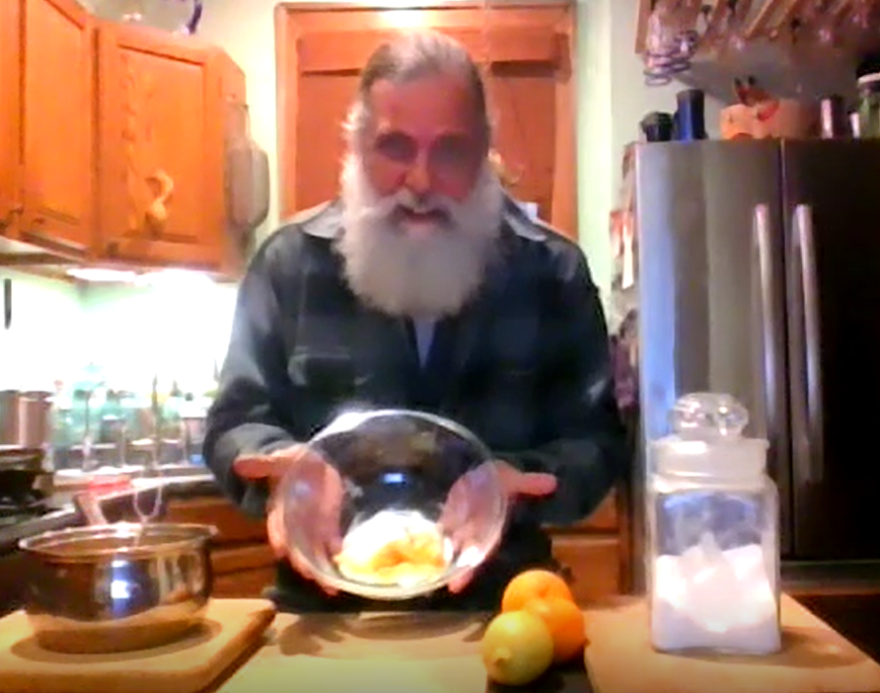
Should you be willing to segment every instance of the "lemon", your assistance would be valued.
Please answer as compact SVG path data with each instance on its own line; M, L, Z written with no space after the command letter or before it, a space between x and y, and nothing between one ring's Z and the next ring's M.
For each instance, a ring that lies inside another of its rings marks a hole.
M548 669L552 662L554 653L554 643L548 627L539 616L525 611L512 611L498 614L488 625L481 642L481 656L489 678L499 684L517 686L528 684L536 679Z

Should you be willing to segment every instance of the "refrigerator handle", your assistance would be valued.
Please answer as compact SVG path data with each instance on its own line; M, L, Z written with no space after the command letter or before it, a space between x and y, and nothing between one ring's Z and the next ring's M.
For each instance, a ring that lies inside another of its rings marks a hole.
M777 318L775 309L772 256L770 211L767 204L757 204L753 211L753 247L756 255L757 271L754 275L756 281L758 309L762 347L760 351L760 363L762 372L764 404L768 432L776 431L779 424L779 395L778 388L780 367L777 349L777 342L774 338L774 328Z
M806 403L809 479L814 482L822 480L824 469L824 430L820 332L815 243L812 209L808 204L798 204L794 212L794 248L800 270L798 299L802 302L800 313L803 319L803 344L806 381Z

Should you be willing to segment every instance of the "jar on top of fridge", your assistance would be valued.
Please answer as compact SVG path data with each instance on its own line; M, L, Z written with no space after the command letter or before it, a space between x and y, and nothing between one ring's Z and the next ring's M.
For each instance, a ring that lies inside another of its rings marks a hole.
M872 139L880 137L880 72L863 75L858 80L859 102L858 106L860 138Z

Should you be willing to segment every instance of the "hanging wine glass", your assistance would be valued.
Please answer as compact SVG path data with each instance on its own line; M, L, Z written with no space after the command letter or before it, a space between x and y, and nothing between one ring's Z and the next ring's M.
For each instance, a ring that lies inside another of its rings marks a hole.
M692 59L699 41L699 35L695 28L696 22L702 11L702 5L691 0L673 5L664 3L655 8L649 18L645 41L644 60L645 66L643 73L647 84L652 86L669 84L675 76L690 69Z
M747 53L746 49L747 43L745 35L745 12L741 3L736 0L727 0L724 11L723 28L719 35L723 38L718 49L719 59L729 65L738 65L744 62Z
M812 48L808 32L804 30L804 23L800 17L796 17L779 27L774 39L782 57L780 65L785 81L793 86L793 96L800 97L805 91L803 82L804 72L804 66L808 64L812 58L811 54Z
M880 5L872 0L855 0L853 9L844 24L844 29L849 43L858 55L876 49L878 40L877 24L880 19Z
M813 0L804 6L801 15L806 30L803 37L805 41L813 46L820 59L834 51L838 46L836 27L837 23L837 17L833 11L834 0Z
M93 13L103 19L124 23L145 25L178 34L191 35L195 34L203 12L202 0L93 0Z

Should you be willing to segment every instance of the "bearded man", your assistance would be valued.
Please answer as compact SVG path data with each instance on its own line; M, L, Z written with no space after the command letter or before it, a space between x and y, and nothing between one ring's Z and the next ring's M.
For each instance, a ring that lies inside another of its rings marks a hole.
M491 130L480 72L462 45L437 32L409 32L379 47L365 66L346 126L349 147L342 168L339 198L297 216L259 247L240 286L231 339L204 446L208 464L227 493L248 513L266 516L269 539L279 556L277 585L271 594L280 608L298 611L388 608L322 587L289 555L278 508L270 502L277 478L309 452L303 443L352 404L428 411L453 419L476 433L491 449L514 508L499 547L471 577L430 596L396 604L395 608L497 609L504 584L526 567L555 566L543 525L571 523L589 515L607 494L624 467L624 436L615 403L607 333L598 294L580 248L545 225L529 219L503 189L489 160Z

